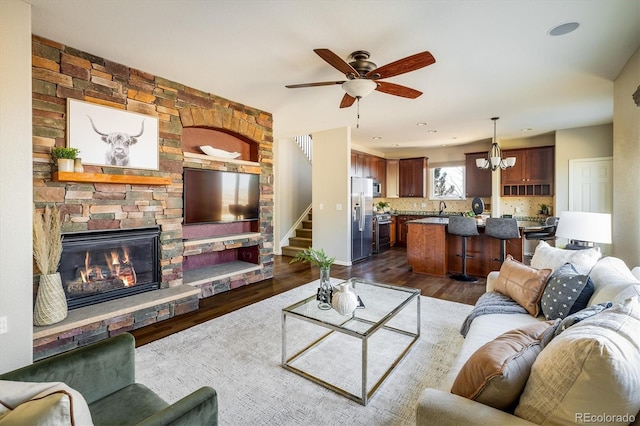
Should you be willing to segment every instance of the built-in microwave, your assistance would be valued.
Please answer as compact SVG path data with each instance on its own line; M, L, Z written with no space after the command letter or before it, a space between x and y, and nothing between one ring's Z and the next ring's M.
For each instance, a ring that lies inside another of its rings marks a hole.
M373 183L373 197L381 197L382 195L382 185L380 181L374 180Z

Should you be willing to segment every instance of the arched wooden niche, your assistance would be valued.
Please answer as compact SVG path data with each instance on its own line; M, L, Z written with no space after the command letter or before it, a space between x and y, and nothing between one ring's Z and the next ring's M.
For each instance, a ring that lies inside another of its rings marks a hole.
M258 162L258 144L250 139L226 130L217 128L197 127L184 127L182 135L182 151L199 154L204 154L199 147L205 145L231 152L238 152L242 155L236 159L242 160Z

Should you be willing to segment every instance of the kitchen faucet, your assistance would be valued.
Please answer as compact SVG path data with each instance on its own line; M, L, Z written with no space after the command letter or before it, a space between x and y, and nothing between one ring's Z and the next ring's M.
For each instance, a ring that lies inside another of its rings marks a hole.
M443 215L444 211L446 208L447 207L445 202L441 200L439 204L439 215Z

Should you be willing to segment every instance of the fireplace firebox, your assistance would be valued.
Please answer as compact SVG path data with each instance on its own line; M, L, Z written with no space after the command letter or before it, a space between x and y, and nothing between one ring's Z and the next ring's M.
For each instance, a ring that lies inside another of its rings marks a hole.
M123 229L69 233L63 235L62 252L59 270L66 295L69 310L152 290L158 289L160 282L159 251L159 228L147 228Z

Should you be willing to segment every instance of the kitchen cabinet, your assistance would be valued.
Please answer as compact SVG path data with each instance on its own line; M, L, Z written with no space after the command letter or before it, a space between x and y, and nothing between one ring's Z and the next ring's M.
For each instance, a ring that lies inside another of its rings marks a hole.
M366 178L371 178L376 179L382 182L384 181L386 174L386 161L384 158L352 150L351 153L351 175Z
M399 160L399 193L400 197L412 197L425 198L427 185L426 179L427 171L427 157L420 157L418 158L403 159Z
M396 245L397 235L396 237L397 229L397 219L396 215L391 217L390 232L390 243L391 247L395 246Z
M396 245L400 247L406 247L408 238L408 231L407 222L418 219L422 218L424 216L410 215L397 215L396 236Z
M395 159L394 160L388 159L390 160L386 160L386 186L385 190L387 198L399 198L399 160Z
M553 195L554 180L554 146L540 147L511 150L503 150L503 157L516 157L516 162L515 166L501 171L502 192L502 196L549 196Z
M465 185L466 189L465 192L467 198L480 197L491 197L492 193L492 173L490 169L479 169L476 165L476 159L487 159L487 152L469 153L465 153L466 162L465 163Z

